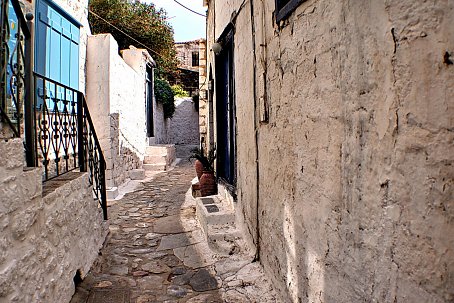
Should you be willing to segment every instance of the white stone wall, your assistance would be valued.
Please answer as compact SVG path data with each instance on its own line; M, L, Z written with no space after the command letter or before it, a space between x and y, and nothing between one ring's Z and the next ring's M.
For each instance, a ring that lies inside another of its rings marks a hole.
M147 63L155 63L146 51L134 48L122 51L124 59L118 55L118 45L110 34L102 34L89 37L88 44L87 77L87 100L98 136L106 158L107 170L106 178L108 187L115 187L123 183L129 174L129 170L140 167L145 155L145 150L148 143L146 135L146 87L145 76ZM159 118L163 113L158 111L158 105L154 104L155 126L155 135L160 138L163 127Z
M233 10L237 12L235 38L235 88L237 112L238 184L238 208L242 209L246 230L258 245L261 262L281 294L284 302L451 302L454 298L453 284L454 258L453 187L454 137L452 130L454 111L454 67L445 58L446 52L452 58L454 51L454 3L447 1L348 1L308 0L301 4L291 16L278 27L273 20L275 0L249 1L240 9L241 0L210 0L208 16L208 51L231 19ZM213 54L209 51L208 62L214 65Z
M167 131L168 129L168 120L170 119L165 119L164 116L164 111L163 106L160 102L155 102L154 115L154 122L155 136L153 139L153 144L167 144L169 143Z
M0 272L0 303L21 302L40 302L44 303L69 302L75 290L73 279L78 270L85 277L97 255L107 234L107 223L103 221L101 210L98 206L98 202L93 199L87 173L63 185L43 198L42 193L41 168L24 170L22 158L23 145L20 138L6 142L0 141L0 203Z
M176 98L175 103L175 112L173 117L169 121L167 125L168 129L167 133L168 133L169 142L172 144L181 145L187 144L192 145L197 145L199 142L199 132L198 113L191 98L189 97L187 98Z

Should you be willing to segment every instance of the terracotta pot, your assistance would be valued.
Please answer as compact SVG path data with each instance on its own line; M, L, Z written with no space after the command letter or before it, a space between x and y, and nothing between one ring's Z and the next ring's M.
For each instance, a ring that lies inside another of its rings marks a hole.
M198 160L196 160L195 163L195 168L197 177L200 181L200 179L203 173L203 167L204 169L202 162Z
M199 182L201 195L202 197L204 196L213 195L217 193L217 186L215 177L213 171L210 171L204 170Z

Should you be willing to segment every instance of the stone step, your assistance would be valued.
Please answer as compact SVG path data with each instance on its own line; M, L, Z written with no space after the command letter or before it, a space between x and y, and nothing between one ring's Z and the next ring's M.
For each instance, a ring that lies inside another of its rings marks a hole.
M143 164L143 169L146 171L165 171L167 169L167 165L165 164Z
M167 164L167 159L166 155L146 155L144 158L143 163L146 164Z
M152 155L158 155L158 156L162 155L166 155L170 153L172 153L172 149L175 150L175 149L174 145L155 145L151 146L147 146L146 149L146 154L151 156Z
M223 225L214 225L212 226L208 225L206 235L208 244L211 249L216 252L225 255L230 255L241 250L241 246L240 244L242 237L241 232L237 229L235 225L229 224Z
M224 255L229 255L241 250L238 242L241 238L241 233L236 229L234 209L224 200L218 195L202 197L196 198L196 214L209 246L214 252Z
M110 187L112 188L107 188L106 191L106 196L107 200L113 200L119 195L118 188L116 187Z
M175 155L176 155L175 150L175 145L155 145L151 146L146 146L146 153L144 159L144 164L153 164L166 165L166 168L170 167L176 160Z
M129 170L129 175L131 180L141 180L145 179L145 170L143 169L134 169L130 171Z

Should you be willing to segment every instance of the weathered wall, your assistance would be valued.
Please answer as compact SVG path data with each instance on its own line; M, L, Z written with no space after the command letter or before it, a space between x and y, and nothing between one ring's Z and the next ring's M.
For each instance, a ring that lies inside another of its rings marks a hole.
M258 132L260 260L286 302L451 302L454 298L454 238L453 172L454 153L453 135L454 65L450 64L454 51L454 3L447 1L344 1L310 0L305 2L278 28L273 22L274 0L254 1L254 14L256 58L256 123ZM235 74L238 129L238 192L249 193L256 189L244 175L251 152L246 151L255 141L242 132L253 132L244 119L251 115L250 107L242 107L246 100L252 103L244 84L251 81L247 64L236 64L254 51L250 28L241 23L242 18L250 17L246 4L245 9L239 10L238 1L211 1L209 9L208 32L213 31L216 39L230 18L232 9L239 11L235 35ZM270 110L268 123L259 123L264 109ZM239 203L247 204L254 200L239 196ZM246 215L246 225L255 228ZM208 38L208 50L214 40ZM216 5L216 16L211 12Z
M186 158L189 156L191 148L198 147L199 145L199 116L191 97L186 98L176 98L175 103L175 112L172 118L168 120L167 126L168 140L170 144L175 144L177 155L177 157L182 157Z
M199 70L199 66L198 62L197 65L193 66L192 63L192 52L199 53L199 45L199 40L193 40L195 41L179 42L175 43L175 45L176 55L179 62L178 67L181 68L190 70L198 72ZM200 58L200 54L199 54L199 58Z
M254 120L255 122L254 109L254 80L253 75L254 65L252 53L252 41L251 12L249 4L242 6L241 12L236 19L236 27L243 29L235 31L234 45L235 51L233 56L235 69L234 72L235 82L237 137L236 136L237 152L237 203L235 203L235 207L237 222L245 233L245 237L250 246L249 250L254 246L251 242L256 242L257 192L256 149ZM219 36L230 21L230 17L234 11L239 11L240 6L243 1L238 0L230 1L215 1L215 4L210 5L208 13L209 17L207 41L212 41L219 38ZM213 65L213 77L216 72L216 67L214 63L214 54L211 49L211 45L208 45L208 61ZM211 27L209 22L213 22L213 17L216 21L216 28ZM214 112L216 109L216 102L213 102Z
M41 168L24 170L22 155L23 146L21 138L0 143L0 203L0 281L0 302L69 302L75 290L73 279L78 269L83 277L88 272L100 249L107 233L107 223L102 221L102 210L98 208L98 203L93 199L87 173L65 184L43 198L42 193Z
M160 102L155 102L154 115L154 122L155 136L153 141L152 144L165 144L169 143L168 138L167 129L168 129L167 125L169 119L165 119L164 116L164 111L163 106Z

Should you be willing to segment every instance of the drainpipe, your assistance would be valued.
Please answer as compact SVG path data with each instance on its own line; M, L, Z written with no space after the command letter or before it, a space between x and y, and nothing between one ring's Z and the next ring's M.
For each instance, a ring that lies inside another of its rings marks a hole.
M259 176L260 178L259 169L259 160L258 131L257 102L256 75L257 71L256 60L256 45L255 36L256 32L255 29L254 6L253 0L250 0L251 23L252 31L253 60L253 82L254 116L254 129L255 135L256 161L256 252L255 256L254 261L260 261L260 243L259 236L260 238L259 215L259 201L260 195Z
M257 102L257 74L256 38L256 33L254 13L254 0L250 0L251 19L252 27L252 39L254 63L254 74L253 72L254 84L253 90L254 98L254 125L255 135L256 157L256 242L257 240L256 247L257 249L255 258L256 262L260 260L260 213L259 209L260 201L260 177L259 154L259 127L264 124L267 124L269 120L269 110L268 106L266 77L267 73L266 69L267 51L266 39L265 18L265 5L264 0L260 0L261 4L261 28L262 30L260 39L261 41L260 45L261 49L260 56L260 63L263 69L262 75L263 79L263 85L261 94L259 98L260 102Z

